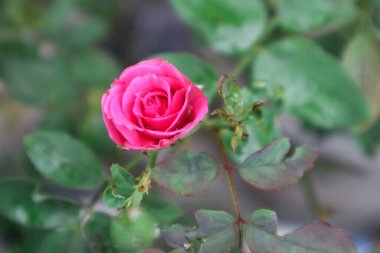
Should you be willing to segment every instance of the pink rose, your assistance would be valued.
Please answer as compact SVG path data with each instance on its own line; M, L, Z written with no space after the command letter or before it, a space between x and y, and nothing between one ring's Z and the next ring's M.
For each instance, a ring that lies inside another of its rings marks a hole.
M152 150L166 147L185 135L192 129L204 118L208 111L208 103L207 99L201 90L196 86L174 66L162 59L157 58L149 60L142 61L135 65L129 67L124 70L118 79L115 80L102 98L102 115L110 137L115 143L124 148L138 150Z

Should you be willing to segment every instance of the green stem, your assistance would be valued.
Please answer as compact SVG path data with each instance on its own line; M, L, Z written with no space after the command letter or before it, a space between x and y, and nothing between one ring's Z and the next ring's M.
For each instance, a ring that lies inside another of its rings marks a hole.
M152 151L150 154L148 162L146 166L146 169L152 169L154 166L156 162L158 154L158 151Z
M150 176L153 168L156 162L158 154L158 151L154 151L150 153L148 162L147 163L144 171L141 176L140 180L134 192L131 197L131 204L127 207L139 207L143 198L144 194L147 193L148 190L150 186Z
M227 128L233 130L233 129L230 124L228 124L224 119L217 117L219 118L214 118L210 119L210 118L202 122L202 126L206 128L212 129L216 128L220 129L224 129Z
M324 208L319 199L315 188L311 177L307 174L306 173L301 181L301 182L304 192L305 195L308 201L310 207L315 217L320 218L322 219L327 218L327 213L326 213Z

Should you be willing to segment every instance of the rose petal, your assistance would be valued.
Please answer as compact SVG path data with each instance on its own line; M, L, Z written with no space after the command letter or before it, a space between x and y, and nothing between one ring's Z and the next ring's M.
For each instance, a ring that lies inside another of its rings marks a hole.
M172 98L172 102L169 108L170 115L171 114L177 112L179 112L182 108L186 99L187 91L188 93L188 87L184 88L175 92Z
M158 76L164 76L166 75L165 71L159 66L163 64L164 60L160 59L156 58L158 59L153 59L139 62L138 64L132 66L125 69L122 73L119 78L121 82L125 82L124 83L127 87L133 79L137 77L142 77L149 74L154 74Z
M178 114L176 118L172 123L167 130L168 131L176 130L176 129L180 128L183 122L186 118L188 113L188 108L189 94L191 90L191 86L188 86L187 90L186 91L185 98L181 109Z
M129 144L126 146L136 146L134 147L143 146L148 146L153 145L158 143L158 141L148 137L143 134L139 131L134 129L128 129L127 127L120 125L115 124L116 129L120 132L125 139L125 143L123 144Z
M113 141L117 144L119 145L123 145L125 141L124 137L122 135L117 129L114 125L114 123L103 113L102 115L110 138Z
M156 89L165 91L168 95L169 98L171 93L169 84L165 82L160 80L154 75L147 75L143 77L137 77L133 79L128 87L125 91L123 97L122 106L123 110L127 113L131 111L133 107L134 101L135 103L135 98L134 98L139 91L145 90L148 92L151 90ZM170 106L170 102L169 105L167 106Z

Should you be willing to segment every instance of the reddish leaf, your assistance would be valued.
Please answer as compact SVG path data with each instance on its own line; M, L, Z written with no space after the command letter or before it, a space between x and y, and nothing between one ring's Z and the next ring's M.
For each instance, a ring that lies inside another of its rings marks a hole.
M315 162L317 155L314 149L306 147L300 147L296 148L294 153L290 158L285 158L290 149L290 144L288 138L281 138L266 146L253 154L245 161L243 163L239 169L239 172L245 181L258 188L264 190L278 190L292 184L297 182L302 176L304 172L312 168Z
M249 224L245 237L250 250L255 253L291 253L295 252L300 253L355 253L356 251L350 235L345 231L335 226L323 221L318 221L312 224L299 229L282 237L276 235L274 231L268 230L264 227L260 226L263 220L263 215L254 215L263 210L259 210L252 215L251 224ZM275 216L268 215L264 218L266 225L271 219L273 224L277 223L277 220Z
M178 152L167 158L155 166L152 173L152 178L157 184L166 188L178 195L185 196L190 196L204 192L213 183L217 176L218 170L218 165L211 157L204 153Z

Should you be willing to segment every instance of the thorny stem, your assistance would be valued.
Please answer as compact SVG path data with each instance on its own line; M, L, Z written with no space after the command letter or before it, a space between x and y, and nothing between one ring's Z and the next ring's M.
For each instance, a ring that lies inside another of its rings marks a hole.
M223 166L226 172L227 176L228 186L230 193L233 205L236 218L236 220L238 227L238 236L239 252L242 252L243 247L242 240L242 222L243 222L240 209L239 203L238 201L236 187L233 178L233 169L229 163L228 159L228 155L224 144L220 136L219 130L215 128L214 127L214 132L216 136L218 142L221 148L221 153L223 160Z

